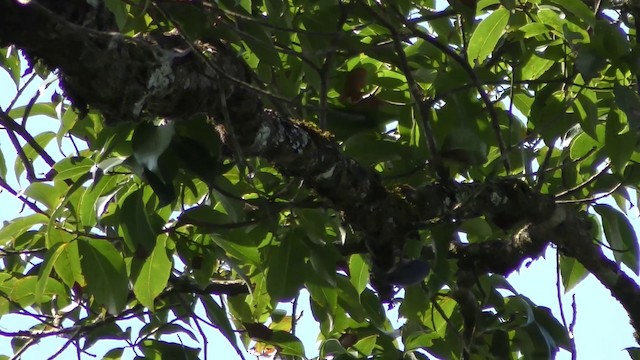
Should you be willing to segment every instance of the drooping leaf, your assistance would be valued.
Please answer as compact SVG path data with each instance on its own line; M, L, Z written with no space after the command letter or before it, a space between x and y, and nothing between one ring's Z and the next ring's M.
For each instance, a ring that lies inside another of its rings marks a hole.
M304 281L304 272L306 271L305 258L307 250L302 240L300 231L292 231L283 238L281 244L270 251L268 261L267 285L270 294L274 299L283 300L291 299L296 296Z
M637 237L633 227L626 216L619 211L606 204L599 204L594 206L594 210L602 217L603 226L605 237L613 252L614 257L618 263L623 263L638 275L640 271L639 255L640 251Z
M124 262L121 255L111 243L103 240L81 239L78 239L78 246L81 258L80 262L86 282L86 287L88 291L95 299L95 301L104 306L110 314L117 314L125 307L129 290L129 281L126 271Z
M149 256L145 259L142 266L133 282L133 290L137 298L141 304L150 309L154 309L154 300L166 287L172 267L172 263L166 246L167 236L161 236L157 238L156 245Z
M146 207L143 189L138 189L127 196L123 202L119 212L121 228L125 242L131 251L137 251L139 246L149 252L156 246L156 238L158 229L153 222L152 215L148 211Z
M568 292L572 289L582 281L589 274L582 264L573 258L562 256L560 262L560 267L562 279L563 286L566 294Z
M142 342L140 346L145 359L164 359L187 360L198 360L198 356L200 352L200 348L193 348L183 345L185 344L174 343L158 340L147 339Z
M356 289L360 295L364 290L369 281L369 266L362 255L358 254L355 254L350 257L349 266L350 276L350 280Z
M238 347L236 334L228 318L226 313L222 307L210 297L206 296L202 296L201 300L203 303L206 315L209 320L218 327L219 331L225 336L238 352L240 351Z

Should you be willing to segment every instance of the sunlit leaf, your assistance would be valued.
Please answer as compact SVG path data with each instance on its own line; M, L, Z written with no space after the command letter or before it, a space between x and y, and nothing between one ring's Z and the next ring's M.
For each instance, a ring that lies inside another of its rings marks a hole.
M469 45L467 53L471 65L481 64L494 50L500 38L504 33L510 14L509 10L505 8L499 8L493 12L480 23L473 33L469 41Z
M359 294L364 290L369 281L369 266L362 255L356 254L351 256L349 263L350 279Z
M143 264L133 283L133 290L140 303L150 309L154 309L154 300L166 287L172 267L172 262L167 251L166 244L166 236L157 237L156 245L149 256L145 259Z
M640 252L637 236L628 218L623 214L609 205L604 204L594 205L594 210L602 217L604 233L607 241L611 247L614 257L618 263L623 263L631 269L634 273L638 274L640 270L640 263L637 256Z
M127 276L124 262L121 255L112 244L104 240L79 239L78 242L80 255L81 265L86 282L86 287L89 294L93 295L96 301L105 307L109 313L116 314L124 308L127 300L129 289L128 285L129 281Z

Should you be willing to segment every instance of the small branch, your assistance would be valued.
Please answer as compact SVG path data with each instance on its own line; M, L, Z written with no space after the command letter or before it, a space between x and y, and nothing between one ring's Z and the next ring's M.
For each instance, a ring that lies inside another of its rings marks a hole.
M561 260L559 251L556 251L556 294L561 317L561 320L564 327L568 332L570 350L573 360L576 356L576 346L575 342L570 326L567 322L565 314L563 302L562 297L562 286L561 282L562 276L561 277L560 258ZM574 305L575 303L575 296L574 298ZM575 321L575 315L573 319Z
M18 156L23 163L27 174L27 179L32 182L35 181L47 181L50 179L38 179L35 175L33 165L30 159L28 159L16 135L16 133L22 137L42 158L46 162L48 166L52 167L55 165L55 161L35 140L27 130L8 115L8 113L0 109L0 125L4 126L12 144L16 151Z
M430 161L439 175L441 179L446 179L449 177L448 172L444 167L438 149L432 128L431 121L430 106L431 102L425 102L422 94L414 78L412 73L398 33L393 25L389 23L386 19L377 13L374 9L363 4L375 18L383 24L390 31L396 53L399 59L399 65L407 80L408 86L415 105L416 111L422 124L421 128L423 130L429 152Z
M598 179L599 176L607 172L611 167L610 163L603 168L597 172L588 179L581 183L571 188L557 194L554 196L558 199L564 197L581 190ZM592 153L595 149L589 152ZM547 152L551 154L551 151Z
M27 88L32 81L37 77L37 74L34 72L24 83L22 87L21 86L14 97L11 101L6 110L6 113L8 113L12 110L19 99L20 97Z
M37 206L36 203L29 201L27 198L20 194L14 189L2 178L0 178L0 187L4 189L17 198L25 205L35 212L43 215L48 216L48 214Z
M493 103L484 89L477 75L466 59L458 54L451 48L441 43L435 38L421 30L417 28L415 23L410 23L403 16L398 16L404 25L412 31L415 36L422 39L431 44L458 63L468 75L479 94L488 111L492 127L496 137L501 155L504 161L504 165L507 173L511 171L506 146L500 130L498 114Z

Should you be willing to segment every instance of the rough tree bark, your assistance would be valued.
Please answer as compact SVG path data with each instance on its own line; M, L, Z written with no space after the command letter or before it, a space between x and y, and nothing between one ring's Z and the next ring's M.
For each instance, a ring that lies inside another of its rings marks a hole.
M510 238L468 245L456 243L450 245L450 257L458 259L461 279L465 272L474 274L492 272L506 275L519 268L526 259L539 257L550 243L555 243L566 255L574 257L601 281L628 312L636 332L640 332L640 290L637 284L601 253L600 247L591 240L585 215L570 207L556 205L553 198L536 192L523 182L507 179L496 179L480 184L448 182L434 183L419 189L407 188L387 189L372 170L343 155L337 143L327 134L304 122L292 121L277 111L265 108L260 98L268 95L253 86L251 75L234 54L221 43L187 43L178 35L144 35L132 38L109 32L112 22L108 12L88 6L86 1L32 1L25 5L13 0L0 0L0 46L15 45L29 58L41 61L51 69L57 69L65 92L79 109L88 106L101 112L108 124L162 117L177 121L187 121L192 115L206 113L218 122L218 133L212 128L211 136L223 136L223 141L235 141L243 155L261 157L270 161L285 174L303 179L305 184L343 213L346 221L367 240L368 246L354 251L368 251L383 270L391 268L395 260L394 253L425 224L455 221L485 215L497 225L514 233Z

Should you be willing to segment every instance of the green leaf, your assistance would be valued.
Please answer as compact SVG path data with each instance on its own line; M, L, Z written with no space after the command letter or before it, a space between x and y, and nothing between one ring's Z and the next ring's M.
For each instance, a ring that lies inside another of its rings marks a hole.
M32 105L26 105L13 108L8 114L10 118L14 119L23 118L28 109L29 111L29 117L41 115L46 116L50 118L57 119L56 105L52 103L37 103Z
M546 307L538 306L533 309L536 323L550 335L554 343L566 350L570 350L571 346L570 343L569 332L553 315L550 309Z
M172 263L166 247L167 237L162 236L157 239L156 245L151 253L142 266L133 283L133 291L140 303L150 309L154 309L154 300L166 287L172 268Z
M594 210L602 217L605 237L613 252L614 258L618 263L623 263L633 271L637 276L640 271L640 264L638 258L640 251L636 234L628 218L621 212L606 204L599 204L594 206Z
M366 313L372 324L380 328L384 328L384 324L386 319L385 311L379 298L371 289L365 289L360 295L360 301Z
M43 263L40 268L38 276L38 280L35 288L34 295L34 301L37 303L41 303L43 300L43 296L48 284L50 280L54 280L50 276L52 270L55 263L62 254L65 248L66 243L57 243L46 252Z
M122 30L127 22L128 17L128 13L125 2L118 0L105 0L105 5L108 10L113 14L118 28Z
M39 281L38 276L27 276L17 280L13 283L13 287L9 295L11 300L19 304L23 308L29 307L35 303L35 291ZM45 303L51 300L54 295L59 297L58 304L65 306L63 299L66 295L64 287L61 283L54 279L49 279L46 283L41 295L40 303Z
M0 149L0 179L5 179L7 174L7 170L6 161L4 155Z
M122 359L122 355L124 351L124 348L116 348L109 350L102 358L102 360L118 360Z
M601 53L599 49L595 47L595 45L591 43L587 43L580 47L575 62L575 67L582 76L583 78L587 80L598 77L599 72L603 70L607 64L606 60Z
M56 163L53 168L57 173L55 177L58 181L69 179L76 180L83 175L91 172L95 165L94 161L89 158L77 156L72 156L61 160Z
M3 225L0 229L0 244L5 244L9 240L14 240L21 234L28 230L32 227L39 224L46 224L49 220L46 215L40 214L33 214L22 217L17 218L3 224Z
M565 10L565 11L574 15L578 18L583 21L589 26L595 26L595 14L583 1L579 0L547 0L550 2Z
M94 227L98 222L98 217L99 205L106 195L113 192L117 187L118 182L121 177L116 175L104 175L99 177L90 187L86 188L80 197L78 204L79 211L78 216L81 224L87 227Z
M198 360L198 356L200 352L200 349L188 347L182 344L166 342L158 340L146 339L140 345L140 349L145 356L144 359L160 359L183 360Z
M32 183L25 189L24 194L30 198L39 202L45 205L49 209L55 209L58 205L62 199L62 195L57 188L49 184L38 182Z
M211 236L214 242L227 253L235 258L253 265L260 266L262 262L260 256L259 250L257 248L257 244L252 237L243 232L237 231L232 231L226 237L218 236Z
M227 339L237 352L241 352L238 347L236 334L224 309L209 296L201 296L200 298L203 304L207 317Z
M499 8L490 14L489 16L482 20L472 35L469 41L468 52L468 57L471 65L474 66L481 63L492 53L501 37L504 33L510 17L510 12L505 8Z
M66 285L70 288L75 285L84 286L86 285L82 271L79 250L77 241L69 241L67 242L57 242L56 244L61 243L62 251L54 265L54 270Z
M288 355L303 357L305 357L305 352L304 347L301 341L294 335L288 332L283 331L279 330L274 330L271 337L268 342L269 343L278 346L283 354Z
M355 254L350 257L349 263L350 281L354 286L359 295L362 293L366 287L369 281L369 266L362 254Z
M121 255L112 244L104 240L78 239L79 250L81 257L81 265L86 282L86 287L89 294L93 295L95 301L104 306L110 314L117 314L124 309L126 303L129 290L128 286L129 280L127 276L125 265Z
M616 84L613 92L615 99L615 101L618 106L626 115L630 129L634 130L640 129L640 98L637 93L637 92L630 88Z
M305 262L305 257L308 252L301 238L304 236L301 231L291 231L285 236L280 245L271 249L267 261L268 265L267 282L267 287L272 298L283 301L289 300L295 297L298 293L304 281L306 269Z
M357 322L361 322L366 319L366 315L362 306L359 300L359 296L357 291L348 279L345 276L339 275L336 278L337 282L338 298L338 304L347 311L352 318Z
M638 139L637 134L624 126L623 117L619 110L612 110L607 118L605 136L605 142L604 147L611 160L612 168L618 173L623 173L630 159L634 152Z
M374 165L381 162L393 160L401 160L406 153L406 147L396 141L382 138L379 134L368 132L364 132L349 137L343 144L345 154L353 158L364 165Z
M0 65L7 73L10 77L14 83L17 89L19 88L22 71L21 70L21 58L18 54L18 49L14 47L9 47L7 48L0 49Z
M563 286L565 293L569 292L572 289L582 281L589 273L582 264L573 258L561 256L560 261L560 268L562 279Z
M248 21L238 19L237 23L242 31L240 35L242 39L247 45L250 50L258 57L261 63L263 62L271 66L277 67L281 66L281 62L280 58L267 27Z
M144 189L138 189L127 196L123 202L119 212L120 226L125 242L131 251L137 251L140 245L145 251L150 251L155 247L156 243L157 230L152 221L151 216L147 211L145 204L144 193Z
M319 358L322 359L328 358L328 356L334 356L338 355L345 354L347 351L337 339L328 339L323 341L320 347L320 351Z
M530 56L526 60L521 67L514 69L521 72L521 76L522 80L534 80L539 78L556 63L552 60L540 56L535 52L531 52ZM542 26L546 29L545 25L537 24Z
M336 287L319 286L312 283L307 283L306 286L309 292L311 299L321 306L331 315L335 315L335 312L338 307L338 292Z
M360 354L362 354L366 356L370 355L372 353L378 339L379 335L375 334L375 335L366 336L361 339L359 339L357 343L353 345L353 348L357 350Z
M535 23L529 23L517 29L524 34L524 39L534 37L540 35L549 33L549 30L546 25L538 22L533 22Z
M597 139L596 128L598 121L598 109L596 105L597 100L595 92L589 89L585 89L579 94L577 96L576 100L572 103L572 108L579 118L582 129L588 134L595 139Z

